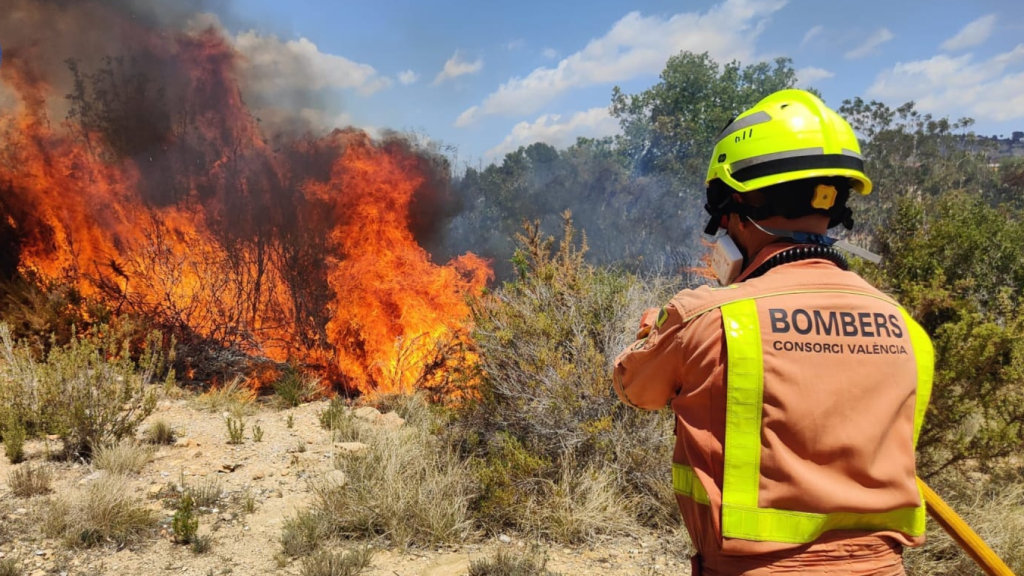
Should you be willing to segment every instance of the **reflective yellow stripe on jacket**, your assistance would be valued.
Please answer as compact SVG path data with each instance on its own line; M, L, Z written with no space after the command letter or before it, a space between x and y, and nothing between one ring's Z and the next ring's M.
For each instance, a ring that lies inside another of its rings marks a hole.
M926 512L923 502L920 506L877 513L840 512L821 514L759 507L758 493L760 474L762 397L764 385L761 336L755 298L729 302L721 306L727 349L728 364L722 507L722 535L729 538L792 543L810 543L828 530L895 530L914 537L924 533ZM928 334L901 308L909 334L917 366L917 391L915 405L914 440L916 445L931 391L933 375L933 350ZM676 492L704 505L709 503L708 494L691 467L673 464L673 485Z

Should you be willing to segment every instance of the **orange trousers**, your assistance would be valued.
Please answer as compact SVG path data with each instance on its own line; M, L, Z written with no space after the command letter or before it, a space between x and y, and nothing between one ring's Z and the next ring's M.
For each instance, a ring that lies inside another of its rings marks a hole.
M902 546L888 538L860 538L813 544L806 548L780 553L755 556L719 556L711 558L693 557L692 576L766 576L789 575L812 576L906 576L902 561Z

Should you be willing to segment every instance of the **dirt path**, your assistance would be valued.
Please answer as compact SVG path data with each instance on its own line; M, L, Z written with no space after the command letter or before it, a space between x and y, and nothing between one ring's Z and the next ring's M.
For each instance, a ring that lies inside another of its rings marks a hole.
M28 576L57 575L231 575L300 574L300 563L281 559L279 542L283 522L306 505L310 497L308 481L329 471L337 447L320 427L317 415L327 404L321 401L286 410L258 406L247 418L245 442L239 446L228 445L223 415L197 406L193 400L162 400L143 428L159 418L172 425L179 438L174 446L160 447L142 473L131 479L131 486L159 516L161 529L157 538L123 549L104 547L88 550L70 550L61 543L41 537L39 527L48 496L20 499L9 493L8 474L12 468L6 458L0 457L0 557L19 558ZM682 551L683 537L639 533L635 538L613 539L596 546L572 549L542 543L549 558L548 569L565 574L642 575L690 573ZM426 550L379 550L375 555L368 576L466 575L470 561L488 557L503 549L522 555L533 545L508 536L501 539L478 538L459 546ZM210 552L198 556L170 539L170 521L174 511L164 506L160 498L168 494L168 484L182 481L193 486L219 486L223 495L215 507L200 517L200 533L213 537ZM55 494L72 496L105 473L84 464L52 464ZM34 441L25 448L30 462L45 462L46 442ZM249 494L256 502L255 512L245 514L241 505ZM258 424L263 431L262 442L254 442L252 424Z

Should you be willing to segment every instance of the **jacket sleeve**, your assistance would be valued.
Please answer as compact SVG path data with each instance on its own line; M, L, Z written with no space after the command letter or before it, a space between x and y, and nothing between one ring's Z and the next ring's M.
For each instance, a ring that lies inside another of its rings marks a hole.
M681 384L681 374L684 361L680 336L683 328L683 320L677 308L671 303L662 309L657 321L647 336L636 341L616 358L613 371L613 387L620 400L629 405L648 410L662 409L678 394Z

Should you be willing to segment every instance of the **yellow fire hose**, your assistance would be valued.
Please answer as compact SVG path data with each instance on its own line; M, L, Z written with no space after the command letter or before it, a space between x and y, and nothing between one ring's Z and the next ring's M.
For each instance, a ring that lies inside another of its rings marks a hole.
M1014 576L1013 572L985 542L970 528L956 512L943 501L939 495L935 492L922 480L918 477L918 483L924 496L928 513L957 543L978 565L988 576Z

